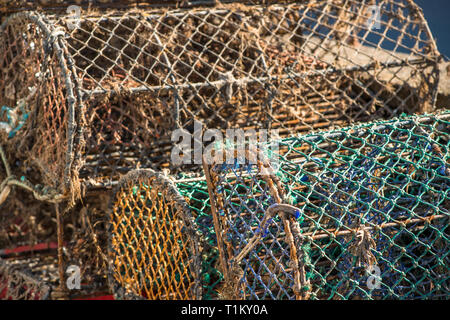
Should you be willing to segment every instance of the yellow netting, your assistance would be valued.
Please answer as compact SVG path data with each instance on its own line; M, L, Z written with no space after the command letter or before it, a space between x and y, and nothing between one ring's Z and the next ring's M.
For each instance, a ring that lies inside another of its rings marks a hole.
M190 299L199 298L199 281L200 277L198 244L188 212L180 202L182 198L176 193L168 180L151 171L131 172L122 180L113 200L110 229L111 238L110 245L112 257L112 281L126 290L123 296L119 293L119 298L132 295L144 297L150 299Z

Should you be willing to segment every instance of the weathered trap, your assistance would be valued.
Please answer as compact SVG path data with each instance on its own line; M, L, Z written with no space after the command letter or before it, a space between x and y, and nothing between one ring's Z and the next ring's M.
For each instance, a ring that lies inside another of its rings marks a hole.
M57 272L52 272L57 269L57 264L48 264L44 256L38 259L34 259L30 258L21 260L17 259L11 260L5 260L0 258L0 300L44 300L49 299L51 290L50 283L52 282L58 281ZM57 276L52 278L52 274ZM54 270L50 270L52 267Z
M415 117L358 126L335 131L307 135L280 141L280 155L266 161L250 161L250 151L243 157L227 162L221 157L214 163L205 165L219 251L225 279L223 296L229 299L400 299L447 298L449 293L448 258L449 241L450 173L449 151L450 143L450 113L440 115Z
M141 240L146 235L140 236L132 231L139 227L144 233L152 231L160 236L160 245L164 245L163 239L169 242L168 247L175 245L170 239L171 233L176 233L177 229L168 230L163 228L159 231L153 227L144 229L141 224L145 223L144 214L132 215L129 208L136 204L138 190L145 190L143 200L138 206L142 212L147 212L154 219L166 211L167 225L176 225L181 218L177 216L186 214L170 212L163 208L188 210L190 216L193 221L193 229L196 234L195 238L198 243L198 256L200 260L200 271L189 273L200 280L202 299L217 299L219 290L223 283L223 277L219 262L219 256L215 231L211 213L207 185L204 177L198 177L184 176L176 180L162 174L158 174L145 169L140 169L132 172L123 177L121 187L117 188L112 197L108 226L109 239L113 240L109 247L111 266L109 276L113 291L118 298L143 298L155 296L151 288L147 286L146 290L153 293L147 294L144 289L144 283L148 282L155 277L155 272L141 270L134 273L128 266L120 271L119 265L131 264L131 260L125 259L122 251L118 249L121 243L130 242L129 246L130 254L133 264L139 264L141 259L146 256L155 259L154 255L159 255L153 245ZM181 294L176 287L177 279L167 291L174 296ZM180 271L169 270L167 276L174 281ZM179 260L185 264L183 270L189 266L185 257ZM186 235L184 245L190 242L189 235ZM178 207L170 206L172 202L178 202ZM147 193L146 190L152 189L159 191ZM128 270L128 281L124 280ZM128 231L124 231L124 226L128 226ZM122 228L118 226L123 221ZM132 252L136 252L136 257Z
M191 2L190 8L179 8L179 1L171 9L161 9L162 0L154 9L98 11L84 8L80 20L76 21L53 9L40 13L20 12L7 17L1 25L0 58L0 128L4 171L0 193L7 215L2 216L0 231L8 229L6 241L15 246L29 234L35 237L32 227L40 224L52 231L37 242L57 242L57 224L67 253L59 262L62 266L74 261L83 266L83 275L94 289L104 286L109 258L104 253L106 247L105 204L121 177L136 167L145 168L181 170L170 163L173 130L182 128L192 133L194 120L200 121L207 128L278 129L282 137L361 122L432 110L437 88L439 54L420 9L410 0L381 1L380 21L372 19L374 7L370 1L284 1L278 4L232 3ZM123 263L122 269L110 272L125 290L117 293L119 297L143 296L147 298L214 297L221 277L215 252L201 257L202 270L210 267L213 275L200 285L191 283L186 273L179 273L169 287L161 282L155 293L145 281L155 281L154 275L133 273L144 257ZM197 229L203 223L200 244L215 247L204 179L185 181L177 183L178 192L186 197ZM61 205L66 220L58 225L54 202L74 205L70 213ZM147 206L131 196L123 183L117 190L125 190L124 207L129 195L134 209ZM118 276L128 272L133 287L128 287ZM23 231L11 233L9 223L13 220ZM16 219L17 208L26 206L21 222ZM183 237L181 247L188 248L193 239ZM181 259L177 262L190 271L190 262ZM180 169L198 170L199 166L188 165ZM167 221L177 220L175 212ZM122 230L116 237L129 235ZM163 238L170 242L170 231ZM122 211L121 220L129 213ZM202 293L192 288L203 287Z
M102 13L95 10L85 11L76 23L62 14L21 12L8 17L2 25L0 89L0 104L4 107L2 128L8 138L3 140L14 174L55 189L60 194L79 197L81 186L106 185L137 166L159 169L171 166L170 155L173 145L171 136L174 129L181 128L191 131L194 119L200 121L206 128L277 129L283 135L328 129L361 121L388 118L405 113L431 111L436 94L439 54L420 9L411 1L382 1L379 8L379 24L373 25L371 2L362 1L312 1L272 5L217 4L213 7L197 7L186 9L119 10Z
M32 195L20 189L11 190L10 199L1 205L0 230L0 262L5 264L5 272L0 276L6 288L15 283L15 279L21 274L29 275L43 286L51 289L51 295L43 296L39 293L32 291L21 296L9 294L0 295L0 299L31 299L38 297L42 299L70 299L89 298L109 293L106 274L107 266L106 257L102 250L106 249L106 239L105 226L98 223L100 213L105 213L96 207L96 201L88 197L89 205L84 206L82 210L72 210L61 217L54 205L35 200ZM69 276L68 269L70 265L79 267L80 287L75 290L69 290L66 286L66 281ZM51 278L45 277L51 268ZM9 273L11 263L15 266ZM18 283L17 290L23 291ZM40 266L33 270L32 265ZM62 220L58 224L58 217Z
M151 170L137 170L129 173L121 180L113 196L112 207L108 229L110 235L109 246L109 253L111 257L110 278L111 285L115 294L119 298L133 298L144 297L148 299L201 299L201 251L199 239L189 208L171 180L167 177Z
M154 287L144 284L154 280L158 277L157 270L142 266L144 259L150 261L157 259L167 260L170 256L159 253L156 243L166 247L165 252L173 247L188 245L192 240L190 234L185 234L178 245L170 239L179 231L176 227L185 215L193 220L192 229L195 234L194 240L198 245L197 259L200 259L200 264L195 266L195 271L189 272L188 256L178 259L183 266L182 270L188 271L185 276L188 283L193 283L193 278L200 282L202 299L219 299L218 292L223 283L223 277L219 262L219 256L215 231L211 213L207 185L204 177L183 176L176 180L169 176L146 169L140 169L131 172L123 177L121 187L117 187L113 195L107 227L110 241L109 250L111 265L109 273L110 283L113 292L118 298L135 299L161 297L160 283ZM171 286L166 284L164 297L180 297L183 293L176 287L180 279L179 275L181 271L174 268L169 270L163 278L172 281ZM149 224L150 216L152 221L161 217L165 215L165 221L163 225ZM153 238L149 239L148 233L152 233L158 236L159 241ZM128 251L124 256L123 243L128 243ZM137 213L133 214L130 209L136 207ZM137 195L142 190L141 201ZM135 266L134 272L130 266Z
M13 249L1 250L0 255L0 300L51 300L70 299L74 300L85 299L92 299L109 294L109 289L102 287L93 288L92 283L81 282L78 288L77 279L73 278L78 276L78 270L74 267L62 270L58 261L57 248L51 245L45 246L41 245L39 246L29 247L21 246ZM65 287L61 291L60 281L62 271L68 274L67 280L73 285L72 291Z
M206 177L185 177L176 180L144 170L138 170L125 177L121 187L115 192L108 232L116 244L110 248L114 283L112 290L119 296L129 298L150 298L142 291L144 283L158 279L142 261L159 258L167 259L166 255L158 254L148 236L153 233L157 238L168 239L178 222L171 203L179 201L178 215L190 211L201 254L201 283L204 298L261 299L378 299L447 298L449 289L448 268L448 218L450 174L448 156L450 144L450 116L449 112L438 115L416 116L279 140L279 155L270 152L271 158L251 164L248 150L246 159L234 158L229 163L205 164ZM167 215L169 228L144 226L163 213ZM161 279L175 279L178 271L171 269ZM128 251L117 251L118 243L130 245ZM172 240L162 240L160 245L172 247ZM151 289L158 293L160 284ZM173 285L173 295L179 294ZM130 208L139 208L134 214Z

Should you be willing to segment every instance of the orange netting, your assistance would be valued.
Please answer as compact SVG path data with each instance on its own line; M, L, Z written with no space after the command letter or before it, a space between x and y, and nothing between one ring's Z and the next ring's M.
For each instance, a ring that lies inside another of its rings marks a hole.
M109 230L110 234L110 251L112 255L112 281L127 291L122 293L122 297L127 297L130 293L150 299L199 299L201 290L199 284L200 274L198 241L189 212L183 205L183 198L179 196L169 181L150 171L140 171L136 174L132 172L123 178L114 196Z

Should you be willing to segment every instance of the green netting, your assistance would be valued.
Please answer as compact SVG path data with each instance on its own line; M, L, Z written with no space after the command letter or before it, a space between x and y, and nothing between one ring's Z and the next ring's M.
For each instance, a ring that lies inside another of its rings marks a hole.
M318 133L280 140L280 155L273 154L271 160L273 175L263 175L266 164L254 163L237 158L228 163L217 163L206 167L214 204L213 212L218 220L216 227L221 258L226 263L225 278L231 297L253 299L382 299L449 298L449 244L450 136L450 112L441 114L417 116L351 127L337 131Z
M59 14L23 12L9 17L1 26L4 71L0 83L0 126L7 134L3 140L7 154L4 164L10 163L12 171L6 175L2 194L5 199L12 185L25 189L40 201L60 202L68 200L71 206L84 192L96 198L98 189L107 190L122 175L135 167L172 167L167 157L171 148L170 128L190 129L194 118L210 128L278 128L285 134L340 126L372 119L386 119L404 112L413 113L431 109L437 93L439 53L420 10L412 1L386 0L381 8L381 28L377 30L365 23L370 14L371 2L341 1L282 1L290 4L269 6L273 1L257 1L259 6L227 5L198 1L199 8L177 10L89 12L74 31L69 29L67 17ZM216 297L221 277L218 267L218 254L207 202L205 182L189 180L177 184L191 207L205 244L202 267L206 299ZM353 208L345 203L347 197L361 191L359 185L348 183L343 196L322 208L309 204L305 209L322 217L322 210L341 212ZM22 237L35 219L34 214L23 221L12 214L5 221L6 236ZM327 180L308 186L309 179L300 189L309 200L323 201L316 192L336 193ZM338 174L333 179L358 179L362 175L353 168L362 164L345 154L352 168ZM340 158L333 163L319 157L318 161L308 158L310 164L334 169L339 167ZM284 253L292 244L281 243L269 251L284 256L283 264L291 263ZM300 246L306 261L318 258L310 243ZM64 223L75 235L72 241L84 239L85 229ZM179 264L173 257L170 246L164 246L167 260L175 266L187 266L184 260ZM257 204L264 208L272 205L271 199L263 195ZM323 276L333 289L344 280ZM324 247L328 257L339 259L341 252L337 249L330 253L325 242ZM286 197L294 202L300 199L289 186ZM82 247L87 256L103 257L87 246ZM65 246L69 256L79 256L75 246ZM175 216L169 215L161 227L170 228ZM170 243L176 233L173 229L163 232ZM302 282L315 280L313 271L308 271ZM181 268L174 275L172 284L180 283ZM276 298L293 297L292 293L283 290ZM91 247L97 247L97 235L92 231ZM130 217L135 208L124 210L124 217ZM274 223L286 223L287 219L273 218ZM171 293L164 288L158 293L166 297ZM372 201L368 195L361 195L360 201ZM136 229L136 221L129 221L132 232ZM153 267L155 274L160 270L156 261ZM305 174L291 180L311 178ZM136 261L145 261L140 254L136 254ZM276 236L284 232L282 228L274 231ZM93 260L80 259L85 266ZM293 281L287 271L285 282ZM406 191L420 192L420 186ZM270 253L261 247L257 253ZM280 180L290 181L280 173ZM231 189L229 195L241 192ZM146 206L156 206L151 200ZM139 210L141 219L147 216ZM433 234L424 240L435 239ZM388 179L385 183L397 185ZM187 237L179 242L193 240Z
M202 258L202 274L203 300L215 299L219 296L217 291L223 279L222 273L219 267L219 255L210 206L207 185L205 179L193 179L185 178L177 181L176 185L181 195L185 197L189 207L195 220L196 225L201 234L203 247Z

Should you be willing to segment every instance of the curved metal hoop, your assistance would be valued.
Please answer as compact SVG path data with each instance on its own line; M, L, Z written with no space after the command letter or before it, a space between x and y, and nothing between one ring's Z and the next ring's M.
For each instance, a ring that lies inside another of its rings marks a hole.
M201 299L200 274L200 257L199 240L194 227L194 223L188 207L184 199L168 177L151 169L132 171L122 178L114 192L111 201L108 229L109 239L109 252L110 256L109 277L110 286L118 298L127 299L145 298L150 299Z

